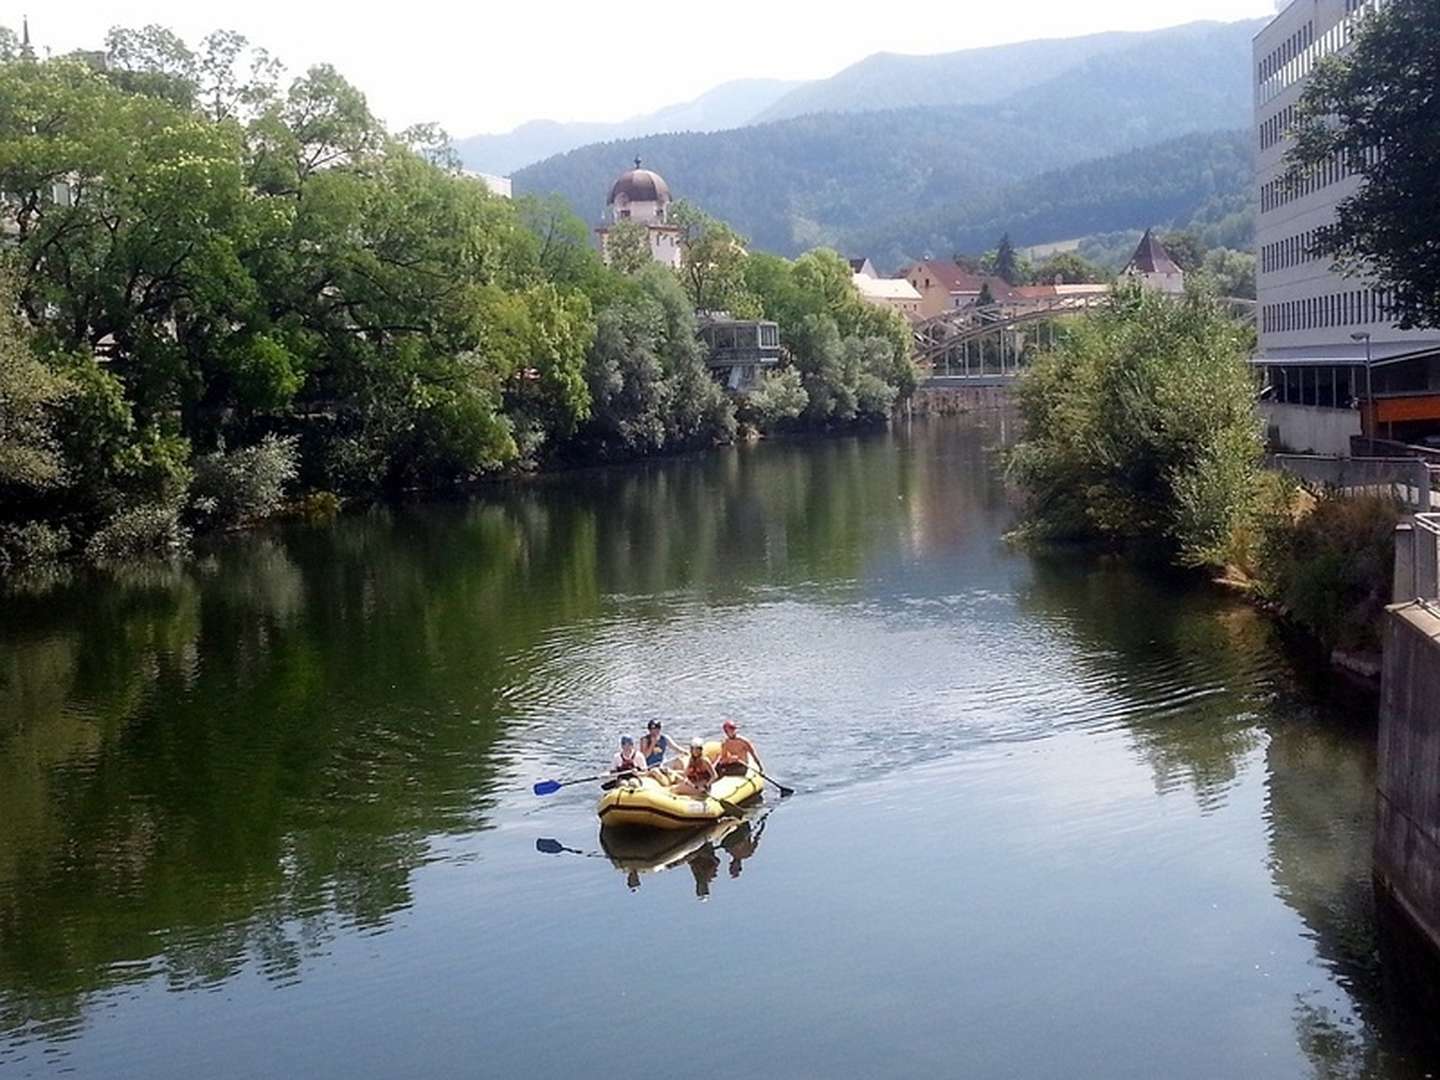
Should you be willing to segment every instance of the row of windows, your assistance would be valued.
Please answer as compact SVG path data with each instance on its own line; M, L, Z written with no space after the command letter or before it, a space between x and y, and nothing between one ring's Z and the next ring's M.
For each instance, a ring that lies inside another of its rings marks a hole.
M1261 329L1268 334L1368 324L1389 321L1394 295L1388 290L1358 289L1343 292L1264 305L1261 314Z
M1293 104L1287 106L1259 125L1260 149L1265 150L1274 145L1284 137L1297 118L1298 107Z
M1265 370L1266 398L1273 402L1345 409L1355 407L1358 398L1363 392L1363 370L1355 365L1336 365L1297 367L1268 366Z
M1293 182L1287 174L1282 174L1261 186L1260 201L1260 213L1266 213L1356 174L1343 154L1334 153L1323 163L1308 170ZM1368 167L1377 164L1380 156L1378 148L1368 148L1363 155L1364 162Z
M1262 83L1296 57L1313 42L1313 21L1307 21L1304 25L1278 46L1257 65L1257 83Z
M1319 230L1311 229L1279 241L1261 246L1260 255L1260 271L1267 273L1290 268L1326 257L1314 250Z
M1258 93L1259 104L1264 105L1311 72L1319 60L1346 47L1353 38L1361 21L1370 13L1377 10L1388 0L1361 0L1353 5L1347 2L1347 14L1332 28L1315 40L1308 40L1295 55L1280 61L1271 69L1265 69L1268 73L1261 75ZM1287 49L1283 44L1272 56Z

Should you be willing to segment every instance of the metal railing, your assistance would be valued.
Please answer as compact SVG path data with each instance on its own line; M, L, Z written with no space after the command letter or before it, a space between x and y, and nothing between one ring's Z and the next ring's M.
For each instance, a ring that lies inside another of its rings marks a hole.
M1276 454L1269 459L1273 466L1293 475L1305 483L1351 495L1368 494L1395 498L1411 511L1429 511L1434 503L1435 470L1423 460L1414 457L1344 458L1289 454Z

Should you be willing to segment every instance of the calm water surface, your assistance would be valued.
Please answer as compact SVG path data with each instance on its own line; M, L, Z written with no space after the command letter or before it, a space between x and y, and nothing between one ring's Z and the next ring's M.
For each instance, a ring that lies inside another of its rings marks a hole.
M1420 1077L1436 1066L1393 988L1394 957L1378 943L1369 882L1374 701L1303 672L1270 625L1246 607L1075 556L1032 557L1000 541L1013 516L992 455L1009 434L999 420L912 427L861 439L767 445L633 468L576 474L464 503L384 510L226 543L187 568L134 570L0 597L0 1075L98 1077L562 1076L602 1072L647 1056L712 1064L737 1039L768 1076ZM738 715L774 773L801 791L667 869L610 861L600 850L589 784L538 800L534 780L584 774L653 716L681 736L711 732ZM542 854L540 838L574 850Z

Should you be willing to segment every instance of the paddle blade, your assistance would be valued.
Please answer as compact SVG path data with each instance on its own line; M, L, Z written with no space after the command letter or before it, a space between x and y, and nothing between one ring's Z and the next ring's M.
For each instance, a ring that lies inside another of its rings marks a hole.
M550 838L537 838L535 844L537 851L542 853L551 854L557 854L562 853L565 849L557 840Z
M561 782L552 779L539 782L533 785L533 791L535 795L540 796L550 794L560 789L562 785Z

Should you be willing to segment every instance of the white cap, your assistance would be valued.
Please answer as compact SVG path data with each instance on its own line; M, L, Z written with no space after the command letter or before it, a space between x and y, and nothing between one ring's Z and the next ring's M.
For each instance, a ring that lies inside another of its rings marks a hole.
M703 749L705 745L704 740L698 736L691 739L691 749Z

